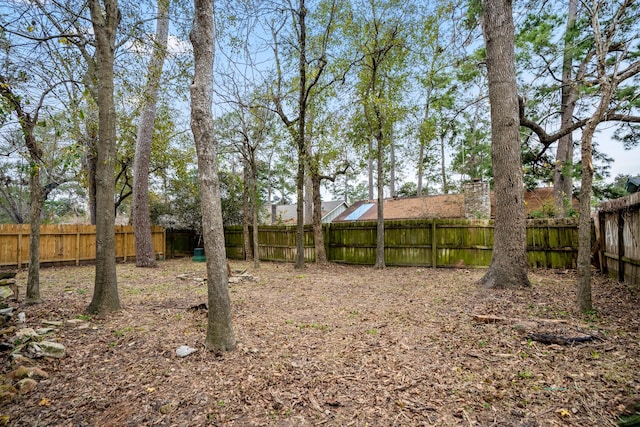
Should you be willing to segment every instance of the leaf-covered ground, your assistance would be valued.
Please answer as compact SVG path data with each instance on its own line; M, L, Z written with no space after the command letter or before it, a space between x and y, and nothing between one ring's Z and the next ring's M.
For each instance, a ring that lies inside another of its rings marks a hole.
M63 324L45 338L65 345L67 356L63 359L38 359L33 362L49 374L30 392L0 404L0 416L12 426L254 426L366 426L445 425L484 426L614 425L627 404L640 395L640 290L597 276L593 280L595 311L587 317L575 311L574 272L541 270L531 272L532 290L488 291L476 287L483 270L411 268L374 268L334 265L296 270L289 264L263 263L258 271L245 262L231 262L233 270L246 270L258 280L229 284L238 349L221 355L208 352L203 347L206 330L206 311L189 309L206 301L205 265L185 259L161 262L158 269L138 269L132 264L118 265L118 280L123 310L104 319L88 318L86 323ZM42 269L41 274L43 305L18 308L26 313L26 326L40 328L48 320L86 319L83 313L91 298L94 268L88 266ZM571 345L545 344L527 337L534 334L567 337L595 337L590 341ZM183 344L198 350L182 359L174 351ZM5 351L3 375L18 367ZM10 329L1 339L6 342L13 334ZM19 273L19 282L25 284L25 272Z

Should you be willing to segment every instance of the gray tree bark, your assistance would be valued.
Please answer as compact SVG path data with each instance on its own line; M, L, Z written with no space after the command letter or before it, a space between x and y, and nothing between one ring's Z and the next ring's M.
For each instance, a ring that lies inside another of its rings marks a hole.
M136 267L157 267L153 244L149 206L149 189L148 183L151 148L159 87L163 65L166 55L169 26L169 0L158 0L157 10L158 14L156 32L152 55L148 66L146 87L143 92L142 111L138 127L134 164L133 205L133 223L136 253Z
M98 85L98 138L96 150L96 263L94 293L87 311L101 316L120 309L120 304L117 285L114 230L115 224L115 206L114 201L115 187L114 172L116 152L116 119L114 99L114 75L113 70L116 32L120 19L120 13L117 0L104 0L101 5L100 0L89 0L92 23L96 41L96 50Z
M194 77L190 88L191 96L191 127L196 144L202 213L202 228L207 268L208 304L208 325L205 345L207 349L214 351L229 351L235 349L236 341L232 326L230 301L228 287L227 265L225 252L223 223L220 199L219 179L217 169L217 145L214 134L212 105L213 91L213 71L215 38L214 19L214 0L194 0L194 19L190 37L194 52Z
M42 165L42 157L43 153L41 147L37 142L34 133L34 129L38 121L38 107L33 115L24 110L20 97L14 94L9 83L4 76L0 76L0 95L16 115L20 124L31 163L29 171L30 201L30 236L29 263L25 303L30 304L41 303L39 280L40 254L40 234L41 214L43 202L43 191L40 179L40 169Z
M556 161L554 169L554 205L559 216L566 217L571 206L573 186L572 172L573 158L573 138L571 133L559 138L556 154ZM565 34L563 57L563 65L560 114L561 118L561 128L565 128L571 125L578 95L576 86L572 84L573 42L572 30L575 25L577 10L577 0L569 0L568 16Z
M527 274L526 241L526 225L523 199L524 193L519 132L519 112L515 68L514 41L514 27L511 0L484 0L483 5L483 29L487 55L487 64L489 84L489 96L491 109L492 155L496 204L493 254L489 270L478 282L486 287L499 288L513 288L530 286Z

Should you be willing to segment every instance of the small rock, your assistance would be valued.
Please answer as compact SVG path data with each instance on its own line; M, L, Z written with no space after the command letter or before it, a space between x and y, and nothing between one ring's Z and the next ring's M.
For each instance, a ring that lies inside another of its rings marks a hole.
M49 327L50 328L39 328L34 331L39 335L43 335L47 334L56 330L57 329L53 328Z
M47 320L43 320L41 323L46 325L55 326L62 326L63 323L60 321Z
M38 333L32 328L22 328L17 331L15 335L18 340L19 338L22 342L26 339L34 338L38 336Z
M20 365L19 367L12 371L8 374L8 378L9 378L13 380L19 380L24 378L28 376L29 372L29 368L23 365Z
M20 323L24 323L26 320L26 316L24 312L20 312L19 314L18 312L18 322Z
M74 326L86 323L86 321L81 319L77 319L70 319L66 320L66 324L70 326Z
M188 356L193 353L196 352L196 349L190 347L185 345L179 347L176 351L176 355L179 357L184 357Z
M27 367L23 365L21 365L13 371L8 374L8 378L18 380L25 378L33 378L44 379L49 378L49 374L40 368L35 366L31 367Z
M8 401L13 400L16 396L18 392L16 388L13 386L9 384L3 384L5 385L0 385L0 402Z
M33 367L29 368L30 372L29 373L29 377L32 378L44 379L49 378L49 374L45 371L38 367Z
M16 364L25 364L30 365L28 364L32 364L35 362L33 360L19 353L12 353L11 355L12 361Z
M0 286L0 300L2 300L9 297L14 295L13 291L12 290L9 286Z
M44 357L63 358L65 355L65 348L63 344L47 341L42 341L37 343L33 342L29 343L27 350L34 357Z
M3 315L12 316L14 311L15 311L15 307L7 307L9 308L0 309L0 315Z
M17 383L17 389L20 395L23 395L28 393L32 391L36 388L38 382L30 378L24 378Z

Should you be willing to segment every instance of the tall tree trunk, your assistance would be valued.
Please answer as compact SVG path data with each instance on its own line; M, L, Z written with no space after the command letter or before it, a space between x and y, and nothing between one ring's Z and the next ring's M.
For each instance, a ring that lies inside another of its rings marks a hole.
M318 172L312 170L311 174L313 190L313 228L315 248L315 258L316 264L327 264L327 257L324 242L324 238L322 222L322 209L321 205L322 203L320 190L321 184L321 177Z
M304 214L305 224L312 223L313 219L314 209L314 185L313 180L310 175L314 172L306 171L305 182L305 192L304 203L305 209ZM308 157L311 158L311 154L309 153Z
M96 184L97 152L99 120L97 112L98 88L97 66L95 62L95 57L88 54L84 56L87 63L88 69L83 78L84 85L90 95L87 99L88 107L83 121L85 129L81 142L84 149L84 157L82 167L87 181L88 203L90 224L96 225Z
M306 16L307 12L304 0L299 0L298 18L299 56L298 68L300 81L299 85L298 112L299 110L297 136L296 134L298 159L297 182L297 216L296 239L296 249L295 268L300 269L305 268L304 247L304 197L305 175L306 153L305 139L306 123L307 65L306 56Z
M526 239L526 227L523 198L524 193L519 132L519 115L514 56L514 29L511 0L485 0L483 4L483 25L486 48L491 110L492 156L496 204L493 254L489 269L479 282L486 287L514 288L531 286L527 276Z
M252 154L252 163L251 186L252 202L251 206L252 216L252 220L253 258L253 264L255 269L260 268L260 254L259 245L258 212L259 207L258 204L257 172L257 167L255 159L255 154Z
M40 250L40 219L43 200L43 191L40 179L40 174L43 153L34 136L34 129L38 121L38 108L33 116L23 109L20 97L14 94L9 83L4 76L0 76L0 96L9 107L17 116L23 133L24 141L28 151L30 160L29 176L30 194L30 250L30 257L28 273L26 297L25 302L29 304L41 303L39 284Z
M96 153L96 262L94 290L92 300L87 310L91 313L101 315L120 309L120 304L117 285L115 249L115 208L114 201L115 187L114 172L116 152L116 118L114 100L114 75L113 70L116 32L120 17L117 0L104 0L102 5L99 0L89 0L93 29L96 40L96 55L98 66L98 103L99 108L98 121L99 125Z
M423 186L424 164L424 153L425 149L424 145L421 141L419 145L417 176L417 191L416 195L419 197L422 196L423 190Z
M33 159L32 155L32 160L34 163L30 176L30 199L31 203L30 212L30 224L31 228L30 233L30 261L28 271L28 275L25 304L37 304L42 302L40 294L39 278L40 256L40 235L41 215L43 200L43 195L42 186L40 182L40 174L39 167L40 159Z
M395 150L394 143L392 138L389 145L390 153L390 173L389 190L391 198L395 198L396 194L395 188L396 180L396 165Z
M377 219L376 252L376 259L374 267L380 269L385 269L385 258L384 249L385 245L384 238L384 157L383 153L384 147L382 131L380 130L377 138Z
M253 260L253 251L251 245L250 227L253 217L253 207L251 201L252 196L251 183L251 174L249 165L249 161L245 158L243 158L243 214L242 218L243 234L243 240L245 256L245 260Z
M581 146L581 160L582 166L579 215L579 226L577 268L577 303L580 310L586 312L592 310L591 279L591 202L592 182L594 170L592 157L593 148L592 141L596 130L606 113L614 92L620 83L606 75L605 64L607 59L608 47L602 39L598 23L598 18L597 14L592 17L592 26L595 30L595 39L598 67L598 75L601 91L601 96L598 107L582 131Z
M169 25L169 0L158 0L157 7L158 17L153 51L148 67L147 83L143 93L142 111L138 127L134 164L133 207L133 223L136 253L136 267L157 267L153 244L149 206L149 167L154 124L155 120L158 94L163 65L166 55Z
M97 170L96 159L97 133L85 141L85 156L83 166L87 179L88 198L89 216L90 224L96 225L96 168Z
M235 348L236 342L231 319L231 310L228 286L227 266L224 241L224 231L220 199L219 179L217 169L217 143L214 135L212 106L213 92L213 72L215 37L214 24L214 0L194 0L194 19L190 37L194 53L194 77L190 88L191 96L191 128L194 136L197 152L202 214L202 227L207 268L208 304L208 325L205 345L207 349L215 351L229 351Z
M442 180L442 190L444 194L448 194L449 190L449 185L446 170L446 164L445 159L446 161L445 150L445 139L444 135L441 135L440 140L440 157L441 163L440 167Z
M368 165L368 200L374 200L374 158L373 153L374 155L373 144L373 138L369 136L368 139L368 153L367 157Z
M573 157L573 138L571 133L559 138L556 154L556 160L554 170L554 203L556 212L562 217L566 217L571 206L573 187L572 171ZM577 0L569 0L568 16L564 40L562 81L560 114L561 118L561 128L569 127L573 121L573 115L577 98L576 87L571 83L574 45L572 33L577 14Z
M592 139L599 121L594 118L588 122L586 127L582 130L581 149L581 155L582 167L580 197L578 233L577 282L577 303L580 310L584 312L592 310L591 277L591 194L593 174L594 170L592 160Z

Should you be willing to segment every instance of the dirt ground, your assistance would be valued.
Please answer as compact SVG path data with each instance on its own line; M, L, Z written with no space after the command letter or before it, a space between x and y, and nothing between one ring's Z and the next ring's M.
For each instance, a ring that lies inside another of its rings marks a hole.
M36 358L32 363L46 372L49 378L38 378L36 389L0 404L0 420L11 426L430 426L613 426L627 404L640 396L640 291L596 275L593 280L594 314L582 315L575 310L575 272L540 270L530 272L533 289L512 291L485 291L475 285L484 270L361 267L334 265L296 270L289 264L263 263L258 271L246 262L230 262L237 275L243 269L257 280L230 284L234 327L238 343L237 350L219 355L204 350L207 311L191 308L206 301L205 265L184 259L161 261L158 269L138 269L132 264L118 264L118 282L123 309L103 320L83 315L91 299L94 269L90 266L41 269L41 289L45 304L18 308L26 314L26 325L7 324L1 341L10 340L15 331L7 326L42 328L47 320L64 322L44 337L65 345L67 355L62 359ZM14 370L18 364L5 350L2 375ZM185 344L197 350L185 358L176 357L176 349ZM570 338L564 342L544 344L540 337ZM587 342L573 342L571 338L586 338ZM24 286L26 273L17 276Z

